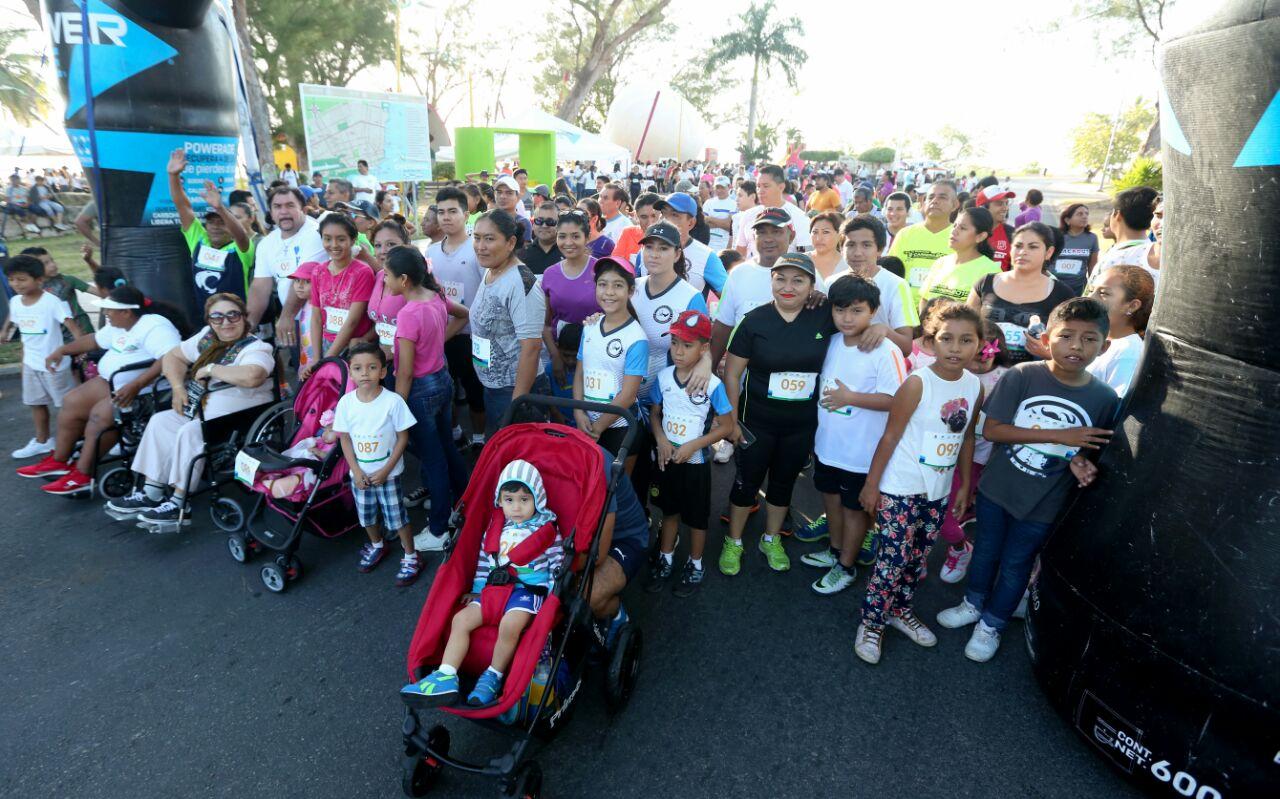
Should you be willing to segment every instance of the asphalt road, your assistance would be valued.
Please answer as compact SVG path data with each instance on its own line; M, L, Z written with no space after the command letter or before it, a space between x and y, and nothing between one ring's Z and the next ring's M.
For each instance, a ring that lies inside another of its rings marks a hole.
M233 562L200 504L189 533L156 537L104 516L99 502L42 496L28 480L0 476L5 552L0 569L0 794L23 799L289 796L344 799L399 796L399 700L405 651L429 583L397 590L390 558L370 576L355 572L358 538L306 541L301 551L306 576L281 596L266 593L256 571ZM851 653L864 576L846 593L824 599L807 589L816 572L798 563L805 546L790 541L793 573L772 574L752 546L734 580L712 573L700 594L687 600L630 589L626 601L646 634L646 651L637 690L626 712L609 717L593 682L571 725L539 755L550 797L800 797L1120 797L1136 795L1052 712L1035 684L1017 621L995 661L977 666L961 656L967 633L939 629L940 645L926 651L890 630L880 666L867 666ZM28 439L29 422L16 377L0 380L0 451L6 453ZM491 732L452 719L454 752L481 759L504 742ZM959 600L960 588L929 578L916 603L924 619ZM450 797L495 796L495 784L448 772L437 792ZM725 494L732 466L715 466L718 497ZM815 497L806 487L798 505L815 508Z

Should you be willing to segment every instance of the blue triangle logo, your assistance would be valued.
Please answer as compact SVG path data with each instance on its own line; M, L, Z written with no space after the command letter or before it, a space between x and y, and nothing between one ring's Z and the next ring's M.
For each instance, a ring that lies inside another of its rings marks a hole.
M1191 155L1191 147L1177 119L1171 102L1167 92L1162 85L1160 92L1160 119L1161 135L1171 148L1185 155Z
M1278 91L1245 143L1233 167L1257 167L1280 165L1280 93Z
M108 89L145 70L177 55L177 50L101 0L87 0L90 30L82 32L82 43L74 46L68 69L68 103L66 115L69 119L86 104L84 53L89 52L89 68L91 84L91 96L96 97ZM84 7L86 2L76 2L77 7Z

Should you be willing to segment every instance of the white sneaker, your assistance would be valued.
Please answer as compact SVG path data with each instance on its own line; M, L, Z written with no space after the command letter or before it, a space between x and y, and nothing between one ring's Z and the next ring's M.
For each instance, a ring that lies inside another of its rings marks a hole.
M1000 633L980 620L972 634L970 639L965 648L964 653L967 658L976 662L987 662L993 657L1000 645Z
M11 452L11 457L15 459L25 459L34 457L40 455L45 455L51 453L55 450L55 444L52 438L40 443L37 439L31 438L25 446Z
M960 605L943 610L937 614L937 622L945 628L954 629L972 624L980 620L981 612L964 598Z
M425 529L413 537L415 551L429 552L438 551L444 551L448 542L448 537L444 535L439 535L432 533L429 529Z
M942 581L949 584L954 584L963 580L966 575L973 553L973 545L966 540L962 549L958 551L953 547L947 547L947 555L939 576Z
M807 553L801 556L800 561L806 565L819 568L830 569L838 564L838 558L832 554L828 547L819 551Z
M36 234L40 234L40 229L36 224L28 223L23 226L25 231L29 233Z
M811 585L812 589L820 595L827 595L834 594L846 589L854 583L855 575L852 570L847 570L838 563L830 568L828 572Z
M937 637L908 609L900 615L889 620L888 625L904 634L920 646L931 647L937 645Z
M734 449L733 445L725 440L717 441L713 446L713 461L721 464L726 463L733 457Z
M869 627L865 624L860 624L857 631L854 650L857 657L870 664L878 664L881 657L883 628Z
M1028 602L1029 598L1029 587L1022 596L1018 605L1012 614L1012 618L1025 619L1027 615Z

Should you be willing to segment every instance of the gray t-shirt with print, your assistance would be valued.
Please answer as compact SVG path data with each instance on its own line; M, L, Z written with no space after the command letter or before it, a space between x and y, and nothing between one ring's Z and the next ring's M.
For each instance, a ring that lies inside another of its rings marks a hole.
M1067 386L1052 375L1046 361L1020 363L1005 374L984 404L983 411L987 419L1026 428L1111 427L1119 401L1114 390L1097 378L1080 387ZM980 479L979 491L1019 520L1052 524L1064 505L1075 481L1069 470L1069 459L1075 452L1063 446L1046 444L1018 445L997 444Z
M479 283L470 313L473 361L481 383L488 388L509 388L515 385L521 340L541 339L545 317L546 299L532 272L523 264L516 264L488 286L483 278Z
M1050 273L1061 283L1071 289L1076 296L1080 296L1084 289L1087 278L1087 268L1091 255L1099 251L1099 242L1096 234L1090 231L1079 234L1065 234L1063 247L1049 266Z

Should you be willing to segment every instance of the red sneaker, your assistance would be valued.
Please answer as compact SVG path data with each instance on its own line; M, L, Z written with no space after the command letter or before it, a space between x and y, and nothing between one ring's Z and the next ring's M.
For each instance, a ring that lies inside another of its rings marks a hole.
M45 485L41 486L41 490L49 494L62 495L71 495L93 491L93 479L79 472L76 468L72 467L64 476Z
M72 471L72 467L70 463L59 461L52 455L48 455L41 461L17 469L16 473L20 476L28 478L39 478L60 477L66 475Z

